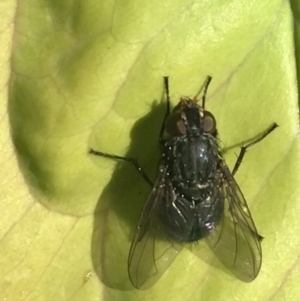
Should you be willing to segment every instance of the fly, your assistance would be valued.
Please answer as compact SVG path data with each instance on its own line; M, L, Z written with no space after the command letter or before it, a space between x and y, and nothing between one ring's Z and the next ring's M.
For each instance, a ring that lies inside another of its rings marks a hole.
M151 287L162 275L172 263L180 251L186 244L203 239L219 259L236 277L245 282L249 282L255 279L259 273L262 261L261 237L258 233L245 199L243 194L234 178L247 150L270 134L278 126L275 122L257 138L242 147L232 172L226 164L219 146L216 122L214 115L205 108L207 89L213 77L208 76L203 88L202 105L198 104L197 95L193 98L181 97L179 102L170 113L170 102L168 77L164 77L167 105L166 113L160 131L159 138L162 154L159 164L157 178L153 184L136 159L113 155L91 149L90 153L99 156L126 161L132 164L146 181L151 185L152 189L142 211L130 249L128 259L128 272L132 285L138 289L145 289Z

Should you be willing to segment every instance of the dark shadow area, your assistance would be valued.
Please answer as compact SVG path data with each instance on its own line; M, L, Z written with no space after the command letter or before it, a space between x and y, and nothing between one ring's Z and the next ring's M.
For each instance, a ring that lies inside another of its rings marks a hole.
M129 251L130 245L140 214L150 192L151 188L148 184L131 164L127 162L119 161L108 185L104 189L99 199L94 215L94 227L92 241L92 258L95 270L101 281L108 287L121 290L130 290L134 289L129 280L127 269L127 258ZM149 113L136 122L131 131L131 142L128 151L125 156L137 159L139 163L144 169L150 179L154 182L157 171L157 166L160 156L160 149L158 139L160 130L166 110L166 102L162 101L158 104L153 104ZM112 160L91 155L97 164L97 160Z

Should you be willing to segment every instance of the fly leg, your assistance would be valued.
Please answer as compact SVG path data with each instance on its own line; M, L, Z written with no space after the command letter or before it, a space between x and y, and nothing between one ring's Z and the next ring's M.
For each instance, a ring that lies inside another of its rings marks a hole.
M112 154L105 153L91 149L90 149L89 153L95 155L102 157L128 162L132 164L138 172L151 187L153 187L153 183L152 182L149 178L144 170L140 165L136 159L119 156ZM166 111L161 128L159 138L160 145L161 144L165 143L164 142L162 138L163 132L164 132L165 122L170 113L170 103L169 88L169 84L168 77L164 77L164 85L166 93L167 103L167 107Z
M144 170L140 165L137 160L133 158L129 158L105 153L91 149L90 149L89 153L98 156L112 159L119 160L131 163L135 168L138 172L151 187L153 187L153 183L152 182L149 178Z
M202 106L203 110L205 110L205 106L207 93L208 88L210 83L212 79L212 77L211 76L207 76L207 78L204 84L204 89L202 99ZM197 99L195 95L194 99Z
M165 142L162 137L163 135L164 130L165 126L165 122L170 113L170 104L169 87L169 79L168 77L164 77L164 86L166 93L167 106L166 111L161 127L159 137L159 143L162 144Z
M232 171L232 175L234 176L236 172L237 172L248 149L264 139L265 138L278 127L278 124L274 123L271 126L263 132L260 136L252 141L241 147L240 152L238 156L237 160L234 167Z

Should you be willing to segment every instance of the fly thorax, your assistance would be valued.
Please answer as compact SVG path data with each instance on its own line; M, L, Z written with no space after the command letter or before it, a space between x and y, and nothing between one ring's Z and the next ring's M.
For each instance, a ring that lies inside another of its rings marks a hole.
M171 140L166 147L166 156L168 169L174 186L187 197L191 197L195 199L200 198L203 193L208 187L209 180L213 178L216 172L219 158L218 157L218 148L213 138L202 135L201 136L191 137L178 137Z

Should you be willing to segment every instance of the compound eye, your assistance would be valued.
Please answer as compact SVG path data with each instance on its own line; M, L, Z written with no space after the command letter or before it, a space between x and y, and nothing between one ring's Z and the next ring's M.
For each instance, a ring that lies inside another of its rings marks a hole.
M166 132L172 136L181 136L186 134L186 126L182 117L180 113L172 113L167 119L165 124L165 128Z
M215 118L212 113L211 113L208 111L204 111L203 124L203 131L206 133L211 133L215 132L216 128L216 122Z

